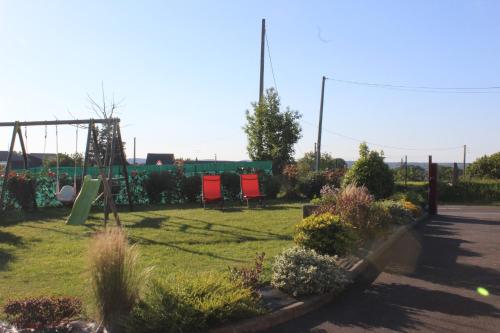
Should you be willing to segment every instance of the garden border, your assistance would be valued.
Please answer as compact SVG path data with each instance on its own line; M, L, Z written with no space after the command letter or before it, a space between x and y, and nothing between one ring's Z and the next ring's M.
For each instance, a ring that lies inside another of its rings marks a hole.
M208 331L210 333L254 333L269 329L273 327L304 315L319 308L324 305L332 301L339 292L331 292L324 294L311 297L303 301L299 301L262 316L246 319L235 323L220 327L214 328ZM423 216L408 224L400 227L381 244L362 259L361 259L349 269L348 275L351 280L354 280L370 269L391 246L407 232L412 229L418 224L428 219L430 217L426 212Z

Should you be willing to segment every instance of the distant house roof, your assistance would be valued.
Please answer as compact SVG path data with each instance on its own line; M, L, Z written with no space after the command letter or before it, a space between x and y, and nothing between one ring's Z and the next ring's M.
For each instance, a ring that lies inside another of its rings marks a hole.
M11 164L13 169L17 169L25 167L24 166L24 160L22 154L20 154L16 152L14 152L11 159ZM36 156L38 154L28 154L28 159L29 167L37 167L42 166L43 162L44 161L40 158ZM8 151L0 151L0 163L5 164L8 158Z
M174 158L174 154L164 154L148 153L147 156L145 165L155 165L159 163L157 162L161 162L162 165L170 165L174 164L175 159Z
M57 155L54 153L30 153L29 155L37 158L43 160L41 161L56 159Z
M11 159L13 162L16 161L23 161L23 159L22 155L18 154L19 153L14 152ZM7 161L8 157L8 151L0 151L0 161Z

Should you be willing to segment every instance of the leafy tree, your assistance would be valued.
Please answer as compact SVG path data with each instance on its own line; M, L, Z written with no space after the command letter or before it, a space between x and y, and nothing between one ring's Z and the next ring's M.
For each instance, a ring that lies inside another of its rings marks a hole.
M83 162L83 158L82 154L78 153L70 154L60 153L58 154L59 158L59 166L62 167L74 167L75 165L75 161L76 159L76 164L78 167L82 166ZM57 165L56 157L52 158L44 161L44 166L49 167L56 167Z
M320 160L320 171L329 170L336 170L340 169L347 168L347 164L344 159L340 158L335 158L331 156L331 155L327 153L322 153ZM307 172L315 170L315 152L306 152L304 156L297 161L297 167L301 175Z
M407 166L408 170L408 175L407 180L410 181L422 181L426 180L427 175L427 171L423 168L420 166L413 165L409 165ZM406 167L402 166L393 170L395 180L398 181L404 181L405 179L405 168Z
M298 111L294 111L287 107L285 111L281 111L281 106L280 99L277 92L272 88L267 89L263 100L259 103L252 103L253 111L247 110L246 115L247 124L243 127L248 139L247 151L252 160L273 160L273 172L276 174L280 173L285 165L293 161L294 146L301 136L301 128L298 121L301 116Z
M357 186L366 186L371 193L377 198L384 198L389 196L392 194L394 187L394 181L393 174L388 165L384 161L384 152L370 151L366 143L361 143L359 149L360 153L360 157L347 172L343 180L344 185L353 184Z
M479 158L470 165L468 166L467 171L467 175L474 177L483 178L500 179L500 151L489 156L485 155L485 156Z
M448 182L452 182L453 180L453 167L448 166L444 166L438 165L438 177L439 181ZM461 176L463 173L459 168L458 172L458 176Z

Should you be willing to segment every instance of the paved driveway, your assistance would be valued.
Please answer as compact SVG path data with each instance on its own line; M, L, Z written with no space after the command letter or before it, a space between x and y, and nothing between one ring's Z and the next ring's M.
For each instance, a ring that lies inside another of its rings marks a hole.
M405 236L387 253L382 273L365 282L359 282L336 302L308 315L277 327L269 332L370 332L500 332L500 207L472 206L441 206L438 215ZM487 289L491 295L482 297L477 291L478 286Z

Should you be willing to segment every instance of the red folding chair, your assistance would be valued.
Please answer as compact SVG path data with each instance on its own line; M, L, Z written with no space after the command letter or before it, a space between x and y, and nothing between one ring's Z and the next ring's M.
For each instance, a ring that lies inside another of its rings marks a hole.
M249 205L249 200L258 200L262 206L262 201L264 197L261 193L259 187L259 182L257 174L241 174L240 177L241 192L242 198L247 201L247 208Z
M221 209L223 205L223 198L221 190L221 179L220 175L203 175L202 180L202 202L205 209L207 203L221 202Z

